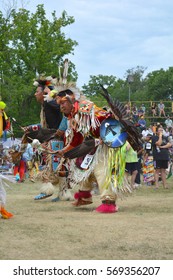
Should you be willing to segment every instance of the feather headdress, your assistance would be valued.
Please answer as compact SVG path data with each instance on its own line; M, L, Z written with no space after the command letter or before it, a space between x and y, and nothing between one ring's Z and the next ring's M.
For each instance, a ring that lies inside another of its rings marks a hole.
M43 73L41 74L34 80L33 85L36 86L42 85L43 86L47 86L53 89L54 87L57 83L57 78L54 76L47 76L45 75L47 74Z
M48 86L51 90L51 92L45 96L45 101L50 101L57 95L62 91L69 90L72 92L76 101L79 101L82 95L82 94L79 88L77 87L75 82L73 81L67 81L69 64L71 62L67 59L66 60L65 58L63 67L63 71L62 75L60 69L61 68L59 65L59 78L52 76L46 76L46 74L44 73L40 74L34 81L33 85L36 86L42 85L43 86Z
M81 93L78 87L77 87L75 82L71 81L68 82L67 80L68 74L68 70L70 61L67 59L64 60L63 72L61 77L60 68L59 69L59 76L60 76L59 80L56 85L55 88L56 89L58 93L62 91L70 90L73 94L75 98L76 101L79 101L81 96Z

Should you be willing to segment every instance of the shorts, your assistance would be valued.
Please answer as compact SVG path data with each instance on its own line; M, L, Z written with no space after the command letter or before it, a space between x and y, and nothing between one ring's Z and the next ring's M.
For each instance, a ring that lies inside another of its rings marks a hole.
M131 163L126 163L125 167L125 171L129 173L130 174L131 174L135 171L138 170L138 163L137 162L133 162Z
M167 169L168 167L168 162L170 161L166 160L156 160L155 165L155 169Z

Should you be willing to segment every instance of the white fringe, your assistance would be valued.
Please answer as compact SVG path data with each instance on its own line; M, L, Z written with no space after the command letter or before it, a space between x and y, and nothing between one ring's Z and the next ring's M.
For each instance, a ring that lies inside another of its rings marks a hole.
M15 180L1 174L0 175L0 203L1 205L5 205L6 201L6 192L4 187L12 188L7 184L6 180L7 181L12 183L16 183L16 181Z
M2 205L3 207L6 203L6 192L3 186L1 184L0 186L0 207Z
M93 158L93 160L88 169L87 170L83 170L79 169L76 165L76 159L70 160L70 170L69 172L70 186L73 188L81 182L87 179L92 172L93 172L95 167L98 162L102 162L103 164L107 161L105 161L107 147L104 145L99 145Z
M54 189L55 189L52 183L48 182L49 183L43 183L41 188L40 192L45 194L48 195L52 195L54 193Z

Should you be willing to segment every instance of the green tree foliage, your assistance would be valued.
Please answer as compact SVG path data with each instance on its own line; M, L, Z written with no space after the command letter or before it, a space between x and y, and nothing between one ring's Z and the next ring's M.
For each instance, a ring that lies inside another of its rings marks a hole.
M74 50L78 43L76 41L66 37L63 31L67 26L73 24L75 20L73 16L68 16L65 10L58 19L56 13L52 11L52 19L48 21L43 5L38 5L35 14L25 9L18 10L10 8L5 18L0 10L0 93L3 100L7 105L7 114L14 117L23 125L39 122L40 105L35 101L34 94L33 80L39 74L44 73L49 76L52 75L59 76L59 67L63 64L64 58L70 54L74 54ZM100 94L101 89L100 84L104 85L112 96L125 103L129 100L129 91L130 93L130 101L134 102L152 100L150 101L170 100L170 104L173 99L173 66L166 70L161 69L149 73L144 77L146 67L138 66L135 68L129 69L126 71L124 79L119 79L115 76L105 76L101 75L95 76L90 76L89 82L82 87L83 93L100 106L106 106L106 102ZM75 70L75 65L70 62L69 69L69 80L76 81L78 76ZM129 83L128 79L129 75L133 78Z
M125 100L126 98L124 88L126 85L126 84L123 80L119 79L118 79L114 76L107 76L100 75L96 76L90 76L91 79L90 80L88 84L89 85L85 85L82 87L84 95L86 95L87 96L97 104L101 106L107 105L105 100L100 94L101 89L100 85L102 85L107 88L109 92L111 95L112 96L122 100L124 99Z
M108 90L112 97L116 98L121 101L123 102L127 102L129 98L129 89L131 93L131 100L142 100L142 97L144 97L145 90L145 83L142 76L143 76L145 69L144 67L139 67L139 65L136 69L134 68L128 70L125 74L125 80L119 79L118 79L114 76L105 76L101 75L95 76L90 76L90 80L88 84L83 86L83 93L87 96L88 96L98 104L104 104L105 102L103 98L99 93L100 93L101 87L100 89L100 84L104 85ZM130 75L133 79L134 80L129 82L128 78Z
M124 80L118 79L114 76L101 76L103 75L95 76L90 76L90 80L88 84L83 86L83 93L89 97L98 104L105 104L105 102L100 95L100 84L105 85L112 97L116 98L120 101L126 103L129 99L129 90L130 92L130 100L133 104L138 100L140 105L142 101L151 101L170 100L169 108L171 106L171 102L173 99L173 67L171 67L167 70L162 69L148 73L144 78L144 74L147 69L141 66L137 66L136 68L133 68L126 71ZM132 77L132 81L128 79L129 76ZM147 104L150 106L150 103Z
M173 100L173 67L169 67L169 69L168 70L164 70L162 69L154 71L148 74L145 80L146 88L147 88L146 93L146 98L149 100L157 100L155 101L164 100Z
M125 76L128 87L131 93L130 96L130 101L143 100L145 100L145 81L143 77L146 70L147 69L142 66L137 66L136 68L128 69L126 72ZM131 80L132 77L132 82Z
M55 11L52 14L52 19L50 22L46 17L46 13L43 5L38 5L35 13L31 13L25 9L21 9L17 12L14 8L10 12L8 18L4 18L2 12L0 12L0 48L1 82L1 94L3 101L7 103L8 114L15 117L16 119L20 119L23 125L39 121L39 104L35 101L34 94L33 81L37 74L46 73L46 75L54 75L58 77L58 68L63 62L65 56L73 53L77 42L65 36L62 29L71 24L74 23L74 18L63 11L61 17L57 19ZM71 62L69 69L69 73L70 79L75 80L77 79L77 74L75 70L75 66Z

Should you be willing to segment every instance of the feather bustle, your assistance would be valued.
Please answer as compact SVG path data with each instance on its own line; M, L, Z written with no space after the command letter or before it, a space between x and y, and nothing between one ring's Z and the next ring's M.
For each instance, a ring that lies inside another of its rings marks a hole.
M142 141L141 143L141 138L140 134L138 130L133 123L128 118L124 105L117 100L113 99L106 89L102 86L104 85L100 85L103 91L101 94L107 101L116 119L117 119L118 116L118 120L121 122L125 129L128 135L127 139L130 144L133 148L134 150L138 150L140 148Z

